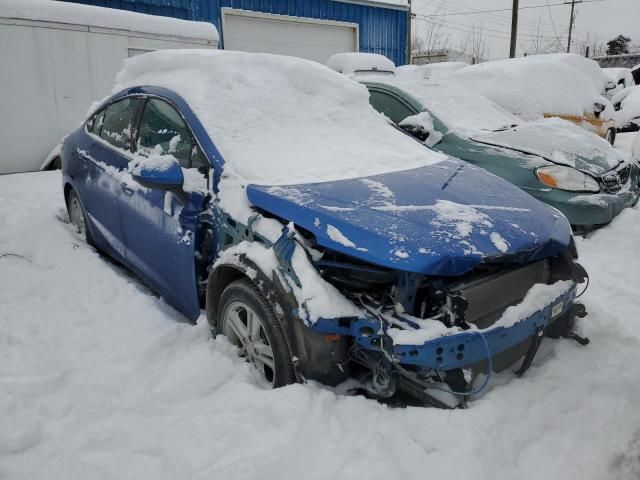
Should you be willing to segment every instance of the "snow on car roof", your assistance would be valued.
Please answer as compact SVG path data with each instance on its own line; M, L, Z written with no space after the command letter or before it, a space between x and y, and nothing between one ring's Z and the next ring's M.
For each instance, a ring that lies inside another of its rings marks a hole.
M543 54L527 57L527 59L532 60L542 59L558 61L577 69L581 73L594 85L598 92L604 92L607 83L609 79L603 70L596 61L574 53L552 53L550 54Z
M487 98L471 91L450 85L432 84L424 80L416 80L412 78L401 77L394 79L385 79L383 83L398 87L411 95L450 129L465 136L471 136L480 131L501 129L521 122L518 118Z
M363 73L368 74L375 72L394 73L396 68L393 62L383 55L371 53L353 52L337 53L330 57L326 65L337 72L348 75L359 74Z
M593 113L595 101L606 102L588 78L575 68L557 61L540 58L535 59L527 57L492 61L467 67L455 72L447 79L451 82L484 95L512 113L526 119L539 119L545 114L558 114L581 115Z
M183 20L161 16L144 14L116 9L49 0L0 0L0 17L71 24L75 24L106 28L119 29L163 35L177 36L219 42L219 37L216 27L210 23Z
M436 63L421 65L407 65L400 67L396 67L396 76L401 77L406 77L418 79L428 79L433 80L443 78L458 70L469 66L469 64L462 62L440 62Z
M318 182L375 175L433 164L444 158L442 154L429 150L387 124L386 119L369 105L367 89L362 85L317 63L299 58L265 54L212 50L169 50L149 53L128 59L116 79L115 92L131 86L152 85L171 89L183 97L198 117L225 159L224 178L234 177L243 183L270 185Z

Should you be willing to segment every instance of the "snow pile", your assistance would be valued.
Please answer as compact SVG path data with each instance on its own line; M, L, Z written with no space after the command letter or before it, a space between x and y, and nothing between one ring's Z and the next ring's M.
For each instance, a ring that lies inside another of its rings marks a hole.
M375 73L382 74L393 74L395 71L395 64L383 55L371 53L351 52L337 53L330 57L326 64L331 69L335 71L346 75L369 74Z
M95 27L108 28L162 35L178 36L211 41L217 44L219 37L217 30L213 24L206 22L188 21L164 16L150 15L116 9L76 4L68 2L48 0L0 0L0 18L12 18L69 24L85 25Z
M0 478L63 480L72 478L237 479L424 479L426 472L438 472L441 479L598 480L631 480L640 474L640 389L637 366L640 344L640 313L638 304L640 211L627 208L609 227L577 241L582 263L591 274L590 287L582 298L590 315L581 321L581 332L592 340L586 348L568 340L544 340L531 368L520 380L509 370L494 376L484 396L471 402L468 409L451 411L416 407L395 409L360 396L345 396L346 385L334 390L313 383L269 390L223 337L211 340L204 315L193 327L127 272L90 249L62 222L64 206L58 172L0 176Z
M471 66L454 72L448 80L458 85L484 95L512 113L528 120L537 119L546 114L576 115L593 114L596 101L605 105L609 103L600 96L600 91L596 89L590 80L573 67L553 60L525 58L516 58L488 62Z
M118 74L115 92L133 85L156 85L174 90L187 101L214 141L225 161L220 197L224 208L241 220L249 214L243 186L249 183L276 185L325 181L366 176L431 165L443 159L444 155L426 149L401 132L389 127L383 116L373 110L368 101L368 92L365 87L317 63L297 58L263 54L206 50L172 50L155 52L128 59L123 70Z

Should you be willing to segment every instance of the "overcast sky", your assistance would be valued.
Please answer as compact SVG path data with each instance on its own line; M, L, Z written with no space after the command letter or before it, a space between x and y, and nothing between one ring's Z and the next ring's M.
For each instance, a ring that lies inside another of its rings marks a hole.
M416 17L413 23L414 31L421 35L425 35L437 13L438 23L442 23L441 31L449 36L449 47L455 48L464 41L473 26L482 27L488 46L490 58L503 58L508 56L512 0L413 0L412 10ZM579 43L597 35L599 41L603 43L619 34L625 34L640 45L640 0L604 0L596 2L576 4L576 18L573 35L577 43L573 44L576 51L580 47ZM520 0L518 34L518 55L535 50L533 44L536 40L546 46L556 46L560 44L566 49L570 9L570 5L554 6L545 6L561 3L565 0ZM508 9L510 11L485 13L470 13L477 10ZM540 5L544 8L521 8Z

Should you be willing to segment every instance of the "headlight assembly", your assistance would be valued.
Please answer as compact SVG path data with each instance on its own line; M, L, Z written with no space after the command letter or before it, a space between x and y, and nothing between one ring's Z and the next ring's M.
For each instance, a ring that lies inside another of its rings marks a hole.
M596 193L600 191L599 183L592 177L573 168L565 166L554 165L539 168L535 171L539 180L545 185L553 188L570 191L589 192Z

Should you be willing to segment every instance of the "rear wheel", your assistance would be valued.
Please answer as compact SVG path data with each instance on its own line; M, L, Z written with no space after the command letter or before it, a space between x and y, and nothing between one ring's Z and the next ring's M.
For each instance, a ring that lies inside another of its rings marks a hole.
M68 212L71 224L73 225L76 231L88 244L92 244L92 240L87 227L86 217L82 206L77 195L73 189L69 193L67 204L68 208Z
M268 382L275 388L295 382L295 377L290 357L284 335L270 305L257 288L250 280L245 278L233 282L227 286L220 297L219 318L218 324L221 333L227 336L230 341L240 349L240 355L253 365Z

